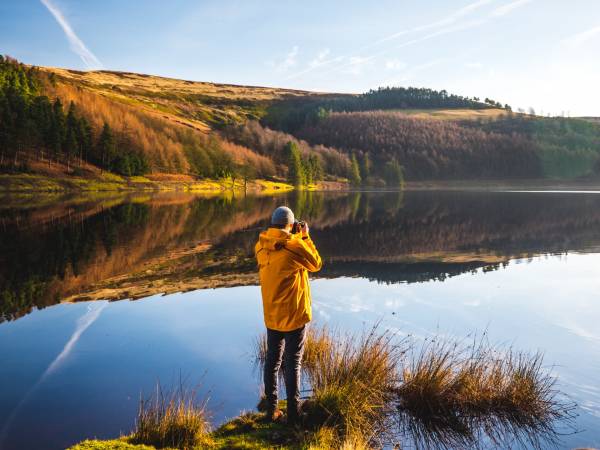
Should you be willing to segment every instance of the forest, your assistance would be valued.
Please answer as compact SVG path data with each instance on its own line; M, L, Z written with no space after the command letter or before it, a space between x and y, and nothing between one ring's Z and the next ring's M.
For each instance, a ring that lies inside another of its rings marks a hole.
M270 160L261 157L248 149L167 122L73 85L59 82L56 78L24 65L11 58L1 57L0 66L0 171L28 171L31 161L64 164L69 174L75 174L87 163L104 170L128 176L142 175L149 172L183 173L203 177L224 177L249 165L257 176L271 176L275 170Z
M65 163L68 169L72 166L81 166L84 161L94 164L101 168L125 175L141 175L148 171L148 164L144 154L138 151L125 134L115 135L108 124L104 122L100 130L95 131L90 123L78 110L73 101L65 108L59 97L52 99L42 93L44 82L52 83L34 68L27 68L14 60L0 56L0 146L0 168L27 172L27 156L35 156L41 161Z
M389 176L386 172L390 161L395 161L402 165L407 180L539 177L542 173L539 159L526 138L518 134L510 135L461 126L453 122L415 119L398 112L373 111L332 113L315 124L303 127L297 133L307 141L344 149L355 154L359 160L369 157L371 169L362 169L361 177L388 180Z

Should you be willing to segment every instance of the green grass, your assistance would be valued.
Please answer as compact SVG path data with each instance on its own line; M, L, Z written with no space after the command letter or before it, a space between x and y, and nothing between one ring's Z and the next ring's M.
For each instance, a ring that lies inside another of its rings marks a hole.
M155 447L144 445L138 445L129 443L125 437L121 439L109 440L86 440L69 448L72 450L153 450Z
M74 176L57 178L44 175L26 174L0 174L0 194L18 194L85 192L109 192L132 191L155 191L174 190L194 192L209 192L244 191L244 180L236 179L234 184L230 178L215 180L207 179L192 181L172 181L152 180L146 177L136 176L127 178L111 173L105 172L98 177L83 178ZM291 191L294 187L286 183L259 179L248 181L248 190L265 194Z

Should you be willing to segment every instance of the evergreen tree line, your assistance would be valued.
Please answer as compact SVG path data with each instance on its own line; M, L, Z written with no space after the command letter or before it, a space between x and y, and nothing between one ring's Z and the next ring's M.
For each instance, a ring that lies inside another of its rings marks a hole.
M0 56L0 167L4 169L15 169L22 170L26 162L25 156L32 156L42 161L62 163L69 169L74 165L81 165L85 161L95 164L104 169L109 170L125 175L138 175L146 173L149 168L144 154L136 150L133 144L125 133L115 136L107 123L96 136L88 120L77 111L75 104L71 102L66 112L60 99L51 100L47 95L41 95L41 75L36 69L27 67L10 58Z
M454 109L463 108L474 109L503 108L511 112L511 107L507 104L503 104L487 97L482 101L477 97L470 98L449 93L445 90L438 91L426 88L402 87L381 87L376 90L371 90L361 95L323 95L285 101L277 103L268 108L267 114L261 121L267 126L293 134L301 127L315 124L324 119L332 112L349 112L404 109L430 109L435 108Z
M416 108L446 108L450 109L455 108L483 109L496 107L503 108L500 103L488 98L483 101L476 97L471 98L449 93L445 90L439 91L427 88L403 87L381 87L357 96L336 97L323 103L322 108L334 111L361 111ZM510 109L509 105L505 105L506 109Z

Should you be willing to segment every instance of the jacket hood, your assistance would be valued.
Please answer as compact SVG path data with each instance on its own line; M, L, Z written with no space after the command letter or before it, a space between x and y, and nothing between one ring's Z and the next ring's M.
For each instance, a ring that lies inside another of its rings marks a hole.
M284 247L285 243L291 239L291 235L285 231L281 229L275 228L270 228L265 231L261 232L259 236L259 243L260 247L266 250L279 250Z

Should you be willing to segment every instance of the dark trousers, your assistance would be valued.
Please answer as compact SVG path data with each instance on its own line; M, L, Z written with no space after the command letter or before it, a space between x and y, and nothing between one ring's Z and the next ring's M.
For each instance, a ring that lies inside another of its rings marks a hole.
M284 376L286 388L287 400L288 414L297 414L300 397L300 373L302 357L306 338L306 325L298 329L287 332L283 332L270 329L267 329L267 352L264 370L264 374L265 394L268 407L272 410L276 409L278 392L278 375L283 360L284 366Z

